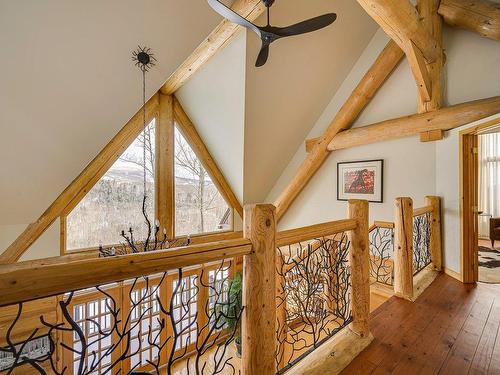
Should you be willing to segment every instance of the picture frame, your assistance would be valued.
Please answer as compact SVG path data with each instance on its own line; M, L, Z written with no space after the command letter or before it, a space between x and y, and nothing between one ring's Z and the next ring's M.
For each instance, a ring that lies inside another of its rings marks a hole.
M367 200L374 203L383 203L383 185L384 163L384 159L369 160L342 162L337 163L337 200L342 201L346 201L350 199L360 199Z

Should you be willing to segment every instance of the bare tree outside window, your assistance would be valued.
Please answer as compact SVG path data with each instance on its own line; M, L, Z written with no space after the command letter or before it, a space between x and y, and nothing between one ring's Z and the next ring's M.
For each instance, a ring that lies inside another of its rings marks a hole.
M212 232L220 230L227 230L231 228L231 211L229 207L213 182L197 156L179 130L176 127L175 134L175 179L176 187L176 235L194 234Z

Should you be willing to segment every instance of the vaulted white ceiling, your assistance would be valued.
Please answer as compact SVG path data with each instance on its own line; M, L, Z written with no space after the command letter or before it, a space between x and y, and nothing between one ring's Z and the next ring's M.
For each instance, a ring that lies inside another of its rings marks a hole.
M141 105L141 75L131 60L131 52L136 46L145 44L153 49L159 62L148 76L148 96L156 91L175 69L209 33L221 19L203 0L150 0L146 1L120 0L70 2L65 0L28 0L22 1L0 0L0 43L3 51L0 65L0 224L23 224L34 221L110 140ZM272 46L270 60L264 68L256 69L254 64L260 45L255 35L247 33L246 63L245 102L241 109L244 120L244 166L244 188L239 186L235 189L243 192L245 202L263 201L286 165L350 70L377 29L376 25L354 0L278 0L273 8L272 21L279 26L289 24L330 11L338 13L338 19L332 27L315 33L279 41ZM190 115L196 119L201 134L213 131L213 112L209 122L204 120L203 106L193 106L183 97ZM210 133L212 147L217 147L217 137ZM220 88L216 83L212 89L215 96ZM197 89L194 82L189 90ZM211 93L205 88L203 95ZM199 74L207 74L208 68Z
M131 60L131 53L137 46L145 44L153 49L159 62L148 77L148 95L152 94L209 33L216 26L220 19L203 0L182 1L178 0L92 0L78 1L56 0L0 0L0 45L2 50L0 64L0 224L28 223L36 219L109 141L141 106L141 75Z

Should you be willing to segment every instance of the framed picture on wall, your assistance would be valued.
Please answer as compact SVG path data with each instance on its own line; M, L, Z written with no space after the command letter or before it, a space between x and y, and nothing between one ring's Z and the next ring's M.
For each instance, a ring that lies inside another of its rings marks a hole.
M377 203L383 203L383 160L372 160L349 162L341 162L337 164L337 199L343 201L351 199L362 199Z

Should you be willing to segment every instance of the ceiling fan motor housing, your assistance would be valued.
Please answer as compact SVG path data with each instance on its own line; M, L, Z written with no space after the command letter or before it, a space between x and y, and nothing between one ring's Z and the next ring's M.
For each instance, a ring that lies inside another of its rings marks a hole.
M275 0L262 0L265 6L269 8L270 7L274 4Z

